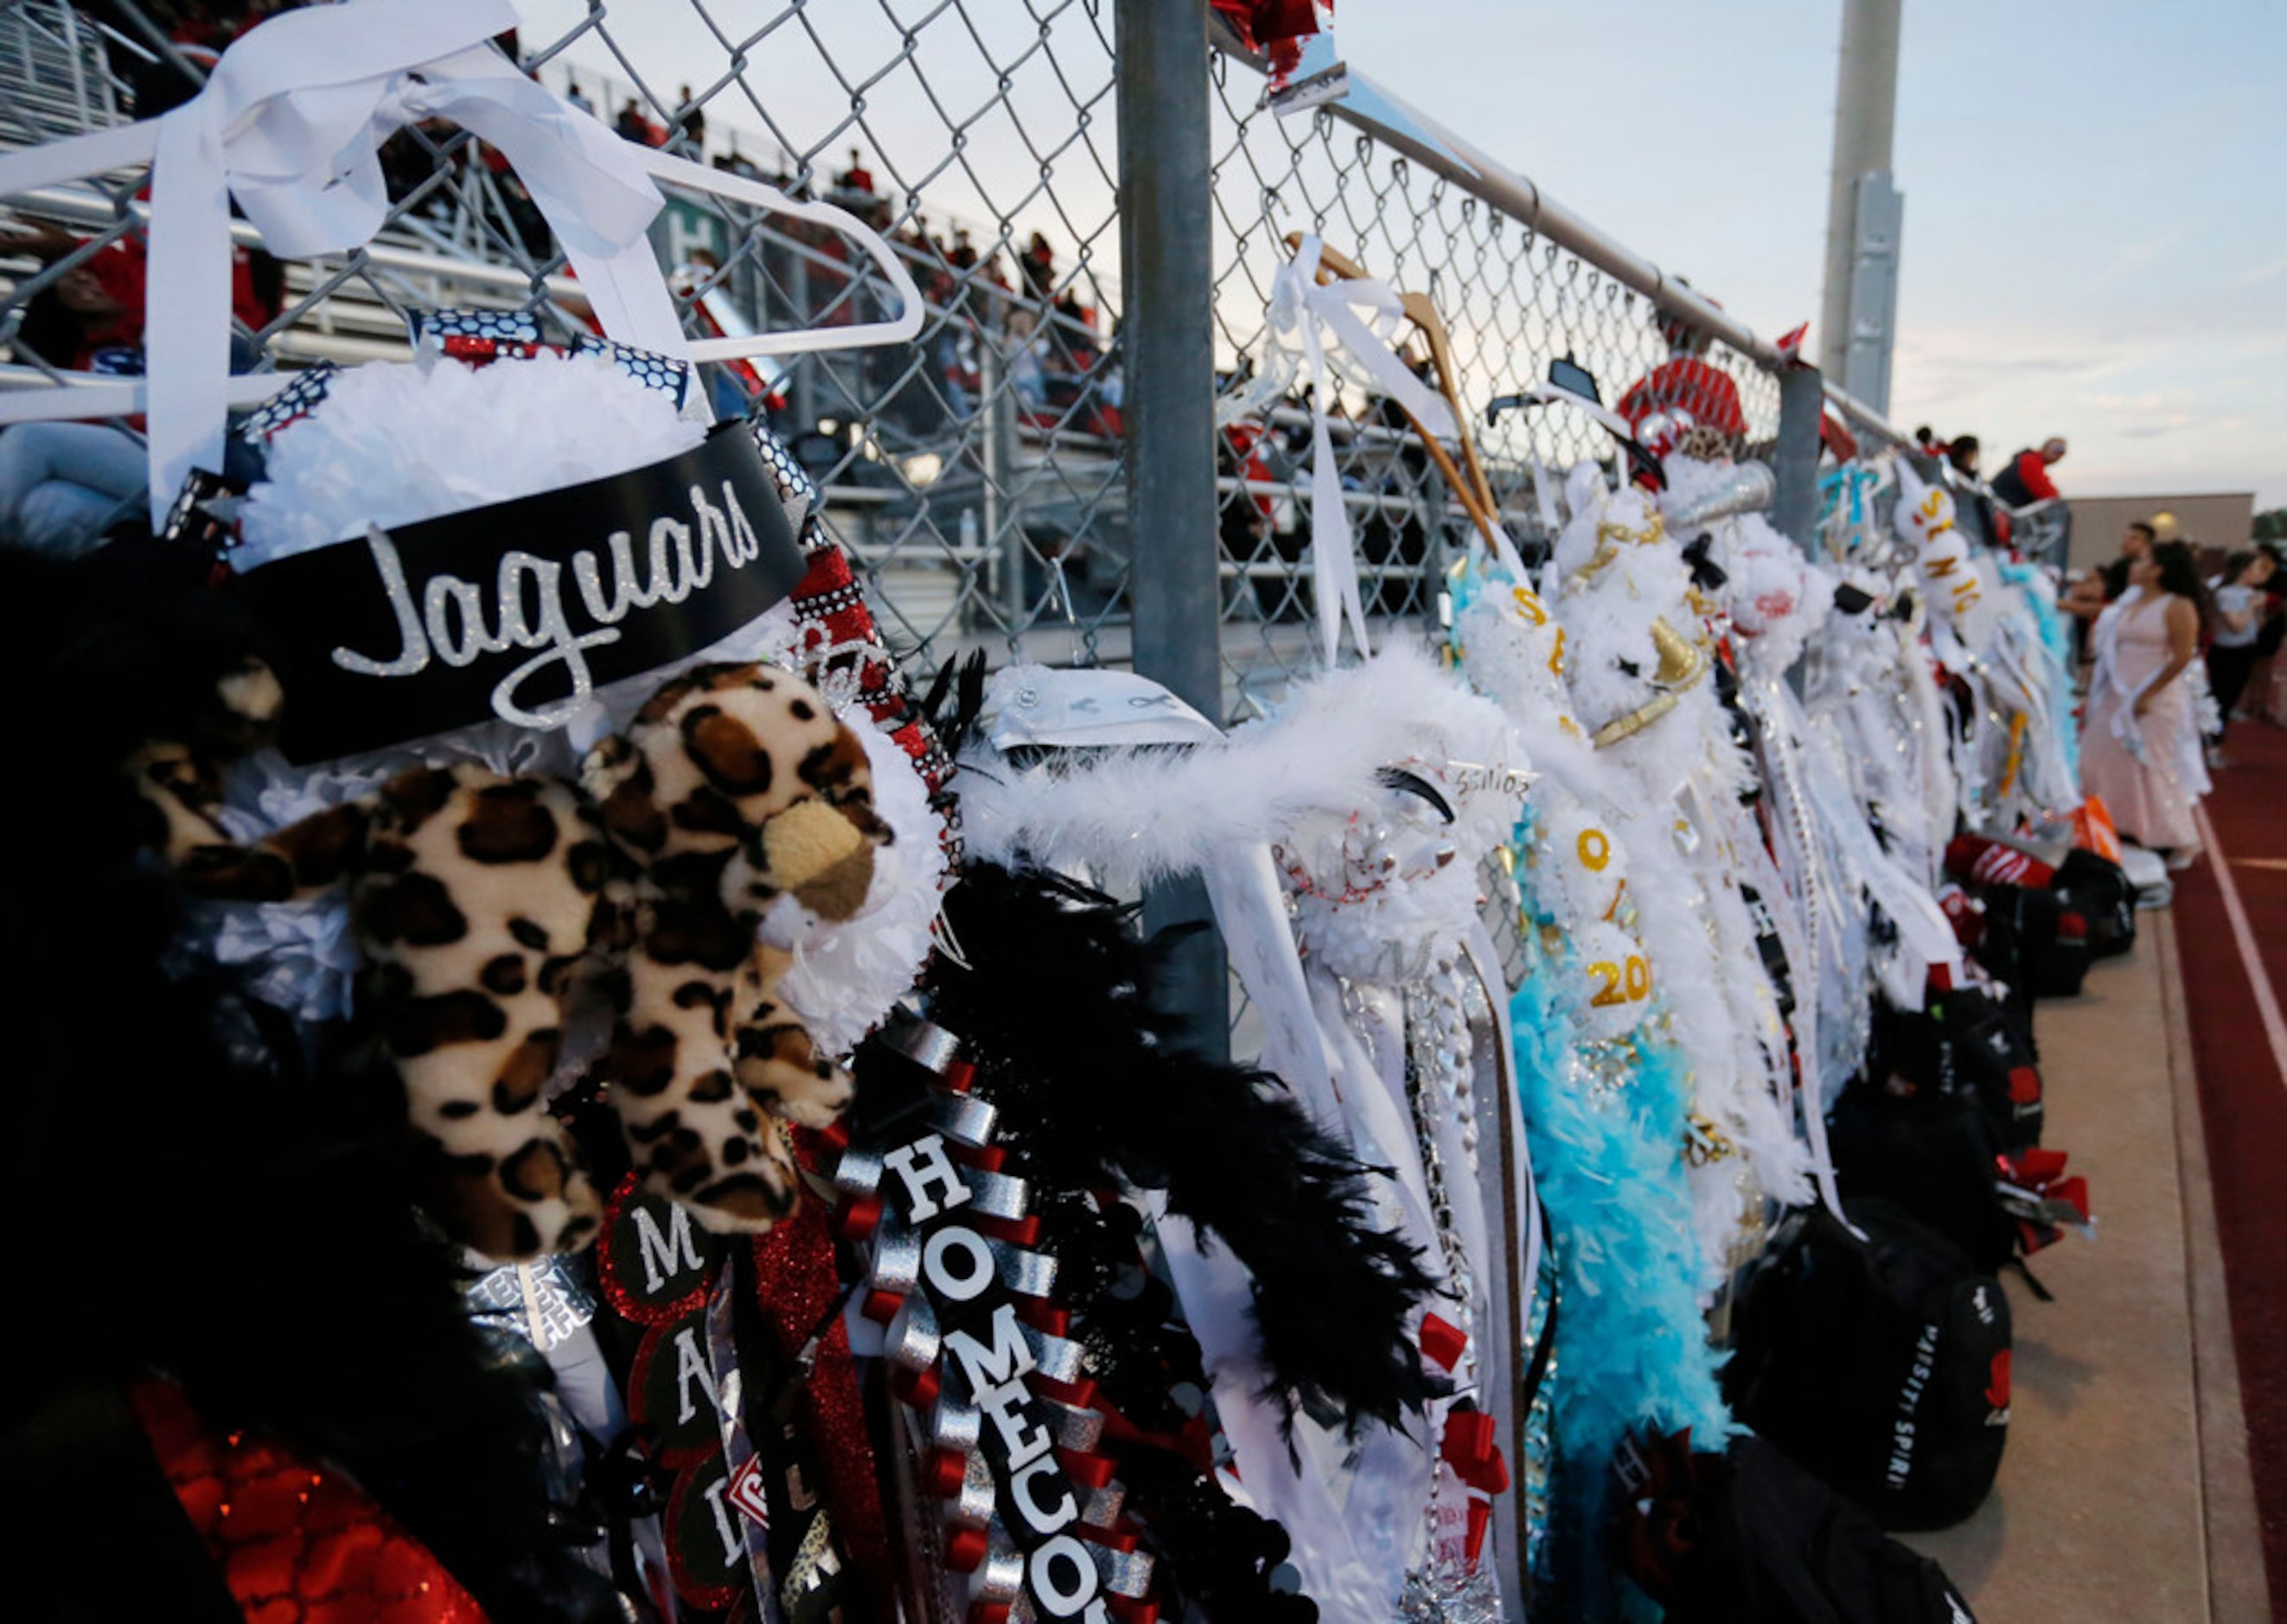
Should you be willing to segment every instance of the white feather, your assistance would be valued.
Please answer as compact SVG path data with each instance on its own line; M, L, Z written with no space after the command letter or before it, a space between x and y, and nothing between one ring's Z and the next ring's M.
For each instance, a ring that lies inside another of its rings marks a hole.
M1410 760L1451 759L1505 770L1524 770L1524 749L1497 707L1469 693L1418 644L1396 639L1368 662L1335 670L1291 689L1287 705L1270 718L1241 725L1221 741L1183 750L1151 749L1014 768L996 753L978 749L965 757L960 778L964 841L975 856L1003 864L1025 857L1059 868L1084 870L1109 890L1130 893L1154 881L1201 870L1218 853L1281 836L1310 817L1373 804L1383 792L1376 773Z

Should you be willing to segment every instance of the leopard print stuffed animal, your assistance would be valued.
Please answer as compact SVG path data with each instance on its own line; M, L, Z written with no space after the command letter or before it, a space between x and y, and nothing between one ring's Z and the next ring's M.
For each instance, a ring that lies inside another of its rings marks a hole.
M542 1096L558 1063L574 991L594 988L615 1002L612 1036L598 1069L645 1182L720 1232L762 1232L795 1208L800 1184L777 1121L825 1126L845 1104L851 1084L774 995L790 958L756 939L764 913L783 895L829 922L847 919L863 904L887 827L874 814L864 747L806 683L756 664L698 667L664 685L621 735L590 752L582 784L504 777L471 764L416 768L246 847L230 842L214 818L222 798L218 767L182 743L146 742L127 766L164 828L154 839L184 889L204 898L278 902L348 886L352 928L367 961L360 996L376 1042L404 1081L410 1126L429 1153L428 1206L455 1238L500 1260L578 1248L600 1223L597 1192ZM280 707L274 679L249 669L223 700L268 723Z

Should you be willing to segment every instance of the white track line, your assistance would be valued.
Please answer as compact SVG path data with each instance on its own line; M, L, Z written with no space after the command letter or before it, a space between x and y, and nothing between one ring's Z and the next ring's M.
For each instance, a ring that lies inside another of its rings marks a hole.
M2287 1084L2287 1023L2259 952L2256 939L2226 856L2203 804L2195 803L2195 816L2213 871L2230 927L2244 966L2280 1079Z

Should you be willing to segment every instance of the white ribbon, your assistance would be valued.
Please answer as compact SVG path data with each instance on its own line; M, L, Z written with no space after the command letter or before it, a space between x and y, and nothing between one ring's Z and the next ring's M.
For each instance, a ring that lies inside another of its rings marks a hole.
M1401 362L1390 342L1404 316L1398 293L1375 279L1338 280L1321 287L1316 281L1322 245L1316 234L1304 236L1292 262L1275 273L1269 308L1272 350L1254 394L1283 394L1296 375L1286 340L1297 335L1310 389L1313 446L1311 484L1313 565L1325 663L1334 664L1344 618L1362 654L1371 654L1353 541L1329 426L1326 340L1330 338L1348 357L1346 374L1394 400L1434 437L1449 440L1459 433L1447 404Z
M159 522L192 466L220 469L226 405L246 393L229 380L230 201L233 196L272 251L288 258L351 250L371 239L390 208L377 150L401 126L434 117L449 119L497 148L511 164L557 234L605 329L620 341L680 358L685 353L679 321L644 233L663 202L637 150L518 72L488 42L519 21L509 0L367 0L286 12L248 34L224 53L202 94L156 121L73 139L0 160L0 193L15 193L148 160L153 170L146 344L153 522ZM74 416L135 409L133 385L70 391ZM0 407L0 421L59 415L51 394Z

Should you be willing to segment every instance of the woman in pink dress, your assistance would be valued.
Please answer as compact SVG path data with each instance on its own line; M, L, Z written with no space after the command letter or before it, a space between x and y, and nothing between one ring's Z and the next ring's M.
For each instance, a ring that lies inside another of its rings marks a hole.
M2180 540L2157 544L2129 566L2129 590L2101 615L2091 638L2095 658L2088 697L2082 756L2084 788L2104 800L2120 833L2149 849L2169 854L2170 867L2187 868L2198 856L2199 840L2194 816L2195 802L2209 789L2193 695L2182 676L2197 656L2204 594L2191 549Z

